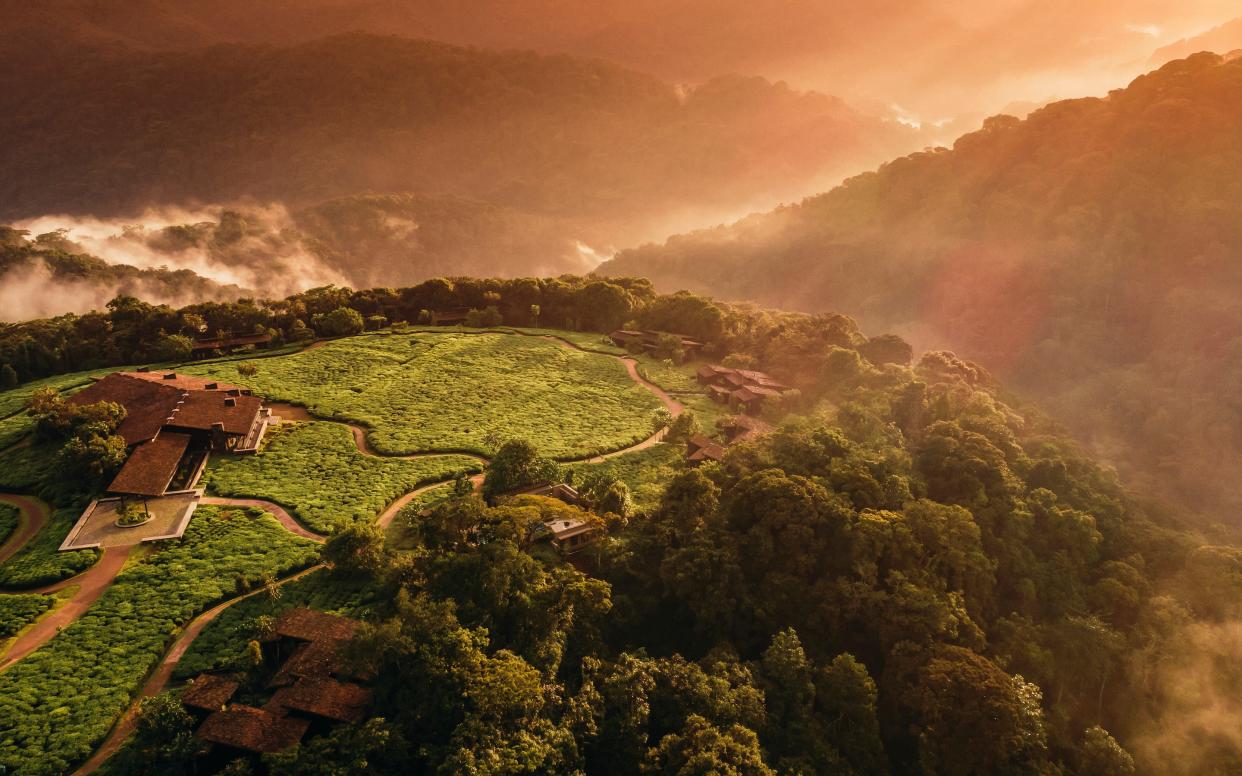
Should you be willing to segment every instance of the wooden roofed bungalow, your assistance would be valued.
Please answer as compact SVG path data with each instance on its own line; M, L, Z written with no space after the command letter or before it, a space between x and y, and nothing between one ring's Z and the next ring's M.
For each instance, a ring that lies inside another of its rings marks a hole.
M241 683L224 676L209 674L201 674L190 682L182 693L180 698L183 705L189 708L205 711L215 711L223 709L239 688Z
M783 394L779 390L752 385L742 387L732 392L730 398L732 405L742 412L753 415L759 413L762 409L765 401L773 397L778 397Z
M703 342L681 334L651 330L639 330L619 329L609 333L609 337L618 347L628 347L635 344L645 350L651 350L657 347L660 338L664 336L672 336L678 338L680 347L688 357L694 357L704 346Z
M346 640L352 638L359 624L356 620L303 607L295 607L284 612L277 618L273 626L273 638L288 638L296 641L309 642L321 640Z
M172 432L163 432L153 439L136 446L108 487L108 492L145 497L156 497L164 495L168 490L180 467L192 439L189 435Z
M601 538L603 531L599 526L585 521L570 519L562 519L545 522L542 527L544 531L541 537L549 539L554 547L567 554L572 554Z
M748 415L735 415L719 422L719 426L724 432L730 444L747 440L755 436L771 431L773 427L767 422Z
M214 712L207 717L195 732L195 736L204 741L233 750L252 753L268 753L281 751L298 743L311 725L310 720L277 714L272 711L236 704Z
M718 462L722 460L725 453L725 447L707 436L698 434L691 437L687 442L687 450L686 461L692 466L697 466L705 462Z
M217 352L230 353L242 347L267 347L274 340L271 333L254 333L242 335L234 335L229 332L222 332L214 337L196 339L191 347L191 357L196 358L207 358Z
M700 383L710 386L714 385L734 389L745 387L762 387L783 392L789 390L788 386L764 372L754 370L740 369L713 364L700 367L695 374Z
M528 495L555 498L569 505L576 506L580 504L582 500L581 495L576 489L566 483L543 483L516 489L503 493L500 497L510 497Z
M327 677L309 677L300 679L290 686L278 689L264 708L275 713L293 716L307 716L331 722L357 723L362 720L373 699L373 690L353 683L343 682Z
M466 323L471 309L463 306L442 311L430 311L431 318L430 323L435 326L443 326L462 325Z

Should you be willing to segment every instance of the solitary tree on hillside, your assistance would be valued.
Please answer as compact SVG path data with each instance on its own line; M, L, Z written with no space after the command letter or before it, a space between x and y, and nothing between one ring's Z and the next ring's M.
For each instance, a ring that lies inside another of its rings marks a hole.
M493 459L484 479L482 494L489 502L498 495L515 489L547 482L554 482L560 479L560 468L554 461L540 456L536 448L530 443L524 440L513 440L502 445Z

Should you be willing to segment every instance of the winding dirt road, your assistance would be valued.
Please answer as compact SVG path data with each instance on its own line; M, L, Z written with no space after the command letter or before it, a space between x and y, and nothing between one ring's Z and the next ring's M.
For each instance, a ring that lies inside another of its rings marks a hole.
M34 593L50 593L75 584L79 587L72 597L19 636L5 653L0 668L0 672L36 650L83 614L102 594L111 584L124 566L133 545L105 549L99 560L86 571L76 576L45 587L23 592Z
M12 535L0 547L0 563L6 561L37 534L46 524L50 518L51 511L47 504L39 499L30 496L0 493L0 503L5 503L17 507L19 511L19 525Z

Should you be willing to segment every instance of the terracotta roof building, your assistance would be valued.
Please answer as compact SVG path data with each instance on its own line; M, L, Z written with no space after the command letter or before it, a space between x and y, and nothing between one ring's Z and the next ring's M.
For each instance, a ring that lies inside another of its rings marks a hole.
M621 347L627 347L632 344L640 347L645 350L652 350L656 348L661 337L666 336L676 337L682 350L688 357L692 357L704 347L704 343L681 334L651 330L632 330L620 329L612 332L609 336L613 343Z
M291 713L308 715L330 721L354 723L361 721L373 698L373 691L362 686L325 677L301 678L294 685L279 689L264 708L274 713L287 714Z
M236 682L223 677L204 675L199 677L183 692L182 703L192 709L213 710L194 733L200 739L229 749L257 753L276 752L297 744L309 730L315 733L326 732L325 725L359 722L364 718L374 696L371 689L340 679L347 671L341 660L341 646L354 635L359 623L354 620L301 607L284 611L277 619L265 650L270 658L273 648L278 656L289 645L294 645L291 656L284 661L268 686L278 688L262 709L237 704L221 709L239 687Z
M537 485L529 486L509 491L500 496L507 497L527 495L555 498L569 505L578 505L581 501L581 495L576 489L565 483L544 483Z
M543 524L547 536L556 548L567 553L573 553L592 543L598 539L602 532L600 528L593 524L578 520L553 520Z
M171 419L181 402L184 392L172 385L166 385L142 378L139 374L118 372L107 375L68 398L69 404L78 406L106 401L118 404L125 408L126 416L118 426L117 433L125 439L127 446L133 446L154 438Z
M157 497L166 493L179 468L191 441L191 437L185 434L166 432L147 442L136 446L124 465L108 487L109 492L150 497Z
M310 720L276 714L270 711L242 705L233 705L208 716L194 733L199 739L233 749L256 753L267 753L280 751L298 743L311 724Z
M215 351L231 352L241 347L253 346L258 347L265 347L270 344L273 338L270 333L255 333L235 336L227 332L222 332L219 336L195 340L191 348L191 355L197 358L210 357Z
M722 461L726 449L714 440L703 435L694 435L687 442L687 452L686 461L693 466L709 461Z
M302 607L297 607L283 612L277 619L273 627L273 631L276 637L287 638L307 642L322 640L344 640L352 638L358 625L357 621L344 617Z
M164 495L172 486L190 488L205 464L208 450L256 451L267 426L269 413L248 389L201 377L169 372L137 372L111 373L70 397L68 402L77 406L105 401L125 407L126 415L116 430L131 451L128 459L107 490L113 493L149 497Z
M190 683L182 693L181 698L182 704L188 707L209 711L222 710L241 685L238 682L220 675L202 674Z

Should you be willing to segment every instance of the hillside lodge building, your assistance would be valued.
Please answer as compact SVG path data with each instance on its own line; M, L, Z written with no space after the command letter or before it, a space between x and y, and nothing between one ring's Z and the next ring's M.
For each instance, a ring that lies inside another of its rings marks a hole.
M609 334L609 338L616 346L628 348L633 345L645 351L651 351L657 348L660 336L672 336L678 339L681 348L687 358L695 358L704 346L704 342L679 334L650 330L633 330L619 329Z
M266 687L274 693L262 707L230 702L242 685L234 677L203 673L181 694L182 705L199 723L194 735L211 746L208 758L220 766L238 756L281 751L297 744L307 735L326 735L339 724L356 724L365 718L373 700L374 690L357 682L374 679L370 674L359 675L343 656L346 643L354 636L358 621L301 607L285 611L277 618L270 633L260 640L265 664L277 666Z
M121 496L158 497L172 491L189 489L197 481L211 451L256 452L270 420L270 412L250 390L205 378L174 373L117 372L99 379L67 400L70 404L81 405L111 401L125 408L126 416L116 429L130 450L126 462L107 488L108 492Z
M782 383L764 372L732 368L714 364L701 366L696 373L697 381L707 388L708 396L717 402L727 404L739 412L755 415L761 412L766 401L774 397L780 397L790 390L789 386Z

